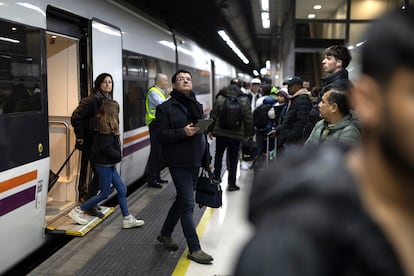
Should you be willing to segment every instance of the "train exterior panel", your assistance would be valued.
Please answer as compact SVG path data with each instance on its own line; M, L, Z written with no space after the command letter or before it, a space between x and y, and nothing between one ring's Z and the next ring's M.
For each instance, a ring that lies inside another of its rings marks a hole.
M61 173L57 183L51 187L48 178L50 170L56 172L74 147L75 137L70 121L71 114L81 99L89 94L96 76L103 72L109 72L114 78L114 99L120 103L121 136L123 147L123 158L119 166L122 179L128 185L143 177L150 149L148 128L145 124L145 98L147 89L153 84L157 73L164 72L170 77L180 67L192 72L194 86L198 99L203 103L205 116L210 112L215 94L236 75L234 67L221 60L184 36L176 34L177 50L170 31L115 1L88 0L54 1L29 0L24 2L1 1L0 30L0 147L2 154L0 165L0 246L7 249L7 253L0 256L0 273L4 272L40 247L48 238L45 228L48 224L62 220L71 209L78 204L81 195L80 184L87 184L91 172L81 152L77 151ZM18 93L24 94L24 100L16 102L11 110L5 104ZM37 106L27 106L28 100L36 100Z

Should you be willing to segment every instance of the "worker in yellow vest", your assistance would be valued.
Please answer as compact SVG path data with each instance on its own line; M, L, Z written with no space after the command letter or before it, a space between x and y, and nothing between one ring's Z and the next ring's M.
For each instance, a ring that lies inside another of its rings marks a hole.
M156 107L167 99L165 93L167 89L168 85L168 78L166 74L162 73L158 73L155 79L155 83L148 91L146 95L146 100L145 104L146 108L146 125L149 127L150 141L151 148L149 157L146 168L147 182L149 187L158 188L162 188L161 183L168 183L168 180L161 179L160 175L161 167L163 163L162 156L161 146L158 140L156 131L155 130L155 125L150 123L155 119L156 113Z

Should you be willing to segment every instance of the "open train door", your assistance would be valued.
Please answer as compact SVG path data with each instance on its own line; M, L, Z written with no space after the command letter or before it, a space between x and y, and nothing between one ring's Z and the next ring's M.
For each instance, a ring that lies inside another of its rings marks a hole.
M73 110L78 106L80 99L89 95L92 86L91 65L91 46L90 31L92 24L90 20L53 7L47 7L47 24L46 43L47 67L48 108L50 151L50 165L51 171L57 172L61 166L71 153L76 139L70 121ZM86 158L77 149L64 167L56 182L53 186L49 185L48 198L46 212L46 228L47 232L80 236L84 235L103 219L90 217L90 224L81 226L73 222L66 214L79 203L80 197L79 186L87 186L91 170ZM113 212L113 208L104 207L102 211L106 217Z

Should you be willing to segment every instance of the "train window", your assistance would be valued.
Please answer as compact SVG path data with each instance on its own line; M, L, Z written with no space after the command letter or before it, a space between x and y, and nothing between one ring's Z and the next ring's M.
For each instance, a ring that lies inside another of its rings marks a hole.
M144 56L124 50L123 53L123 78L124 122L124 129L127 131L141 127L145 125L145 96L148 79L147 61Z
M41 75L41 35L39 30L17 24L4 21L0 21L0 115L5 115L9 113L23 112L28 111L41 110L42 95L40 87Z
M140 127L145 126L145 107L146 93L150 86L154 84L156 75L159 73L165 73L170 78L176 72L176 67L174 63L124 50L123 53L123 75L124 125L124 130L129 131ZM196 69L185 66L180 66L180 68L187 70L193 75L193 90L198 94L210 94L210 72Z
M180 67L190 72L192 76L193 89L197 96L198 95L205 94L209 94L210 92L210 75L211 75L209 71L201 70L196 69L185 66Z
M156 58L147 56L124 50L123 53L123 73L124 117L124 128L126 132L140 127L145 126L145 101L146 93L149 87L154 84L156 74L162 72L170 76L174 73L175 67L173 63L160 60Z

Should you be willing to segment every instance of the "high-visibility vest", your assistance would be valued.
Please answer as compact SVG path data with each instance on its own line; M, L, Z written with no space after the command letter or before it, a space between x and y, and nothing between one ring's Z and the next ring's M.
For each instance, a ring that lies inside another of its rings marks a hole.
M149 105L149 95L153 92L155 92L159 94L164 101L166 98L162 90L156 86L152 86L148 91L146 97L146 103L145 101L146 107L146 125L148 126L155 118L156 109L151 109Z

